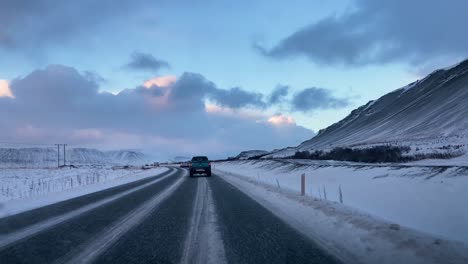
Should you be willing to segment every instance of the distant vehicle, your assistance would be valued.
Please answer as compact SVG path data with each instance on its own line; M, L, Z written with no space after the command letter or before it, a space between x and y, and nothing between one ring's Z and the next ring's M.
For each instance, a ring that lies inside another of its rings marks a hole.
M141 169L146 170L154 168L153 166L146 164L145 165L141 167Z
M191 159L190 173L190 177L192 177L196 174L206 174L206 176L211 176L211 163L206 156L196 156Z
M154 162L153 165L155 167L159 167L160 165L160 163L158 162Z
M190 167L190 163L186 162L182 162L184 163L180 163L180 167L183 168L189 168Z

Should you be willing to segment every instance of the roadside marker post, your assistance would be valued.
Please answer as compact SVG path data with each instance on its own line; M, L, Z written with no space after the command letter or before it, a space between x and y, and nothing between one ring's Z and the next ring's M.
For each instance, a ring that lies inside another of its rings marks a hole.
M301 196L305 196L305 175L304 172L301 176Z

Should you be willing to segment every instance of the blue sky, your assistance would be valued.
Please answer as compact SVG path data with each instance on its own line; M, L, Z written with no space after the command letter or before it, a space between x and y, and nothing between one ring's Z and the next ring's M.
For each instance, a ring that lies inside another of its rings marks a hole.
M213 123L213 134L220 137L207 139L211 144L208 153L219 156L230 155L244 148L273 148L298 144L312 136L313 132L339 121L355 108L422 77L434 69L452 64L467 57L468 51L468 38L462 33L467 22L468 4L463 0L437 1L414 1L409 4L401 0L391 2L363 0L277 1L216 1L212 0L180 1L120 1L118 5L112 1L73 1L58 4L48 0L40 0L33 3L11 0L0 3L0 79L6 82L13 95L0 100L1 111L15 111L0 121L5 126L13 118L18 126L0 139L27 142L44 141L52 127L57 128L59 124L48 123L47 127L36 124L21 111L31 111L15 93L30 89L36 83L27 81L36 70L43 72L34 76L38 86L47 93L53 90L65 97L73 96L72 90L62 93L48 86L63 86L62 78L87 79L93 72L91 86L97 85L98 94L106 91L122 97L125 89L135 93L147 80L169 76L176 77L171 84L157 85L155 92L167 85L173 94L179 86L186 92L194 89L192 81L211 84L198 91L204 107L233 122L246 123L246 128L257 123L273 124L270 119L281 120L263 132L271 136L259 145L246 139L249 135L237 135L226 138L218 123ZM149 147L144 125L130 131L97 122L84 122L74 126L70 124L63 125L63 135L53 139L84 145L103 147ZM174 144L189 146L182 154L191 154L199 143L190 133L176 133L185 125L168 122L168 126L178 135L170 139L156 128L147 129L155 138L151 149L172 155ZM87 132L89 137L100 135L101 143L84 138L76 142L65 134ZM280 101L273 103L269 99L276 87L288 87ZM128 143L120 146L110 139L126 133ZM162 109L157 109L146 117L159 122ZM170 113L173 119L186 119L186 114L172 109ZM192 118L200 122L211 122L209 114ZM94 111L105 111L106 105L93 106ZM25 127L38 133L21 134ZM200 74L203 81L185 73ZM281 132L277 132L278 126L289 126ZM167 103L175 103L170 95ZM101 118L117 119L116 115ZM48 65L61 65L61 69ZM139 117L145 114L135 111ZM78 85L76 89L87 89Z

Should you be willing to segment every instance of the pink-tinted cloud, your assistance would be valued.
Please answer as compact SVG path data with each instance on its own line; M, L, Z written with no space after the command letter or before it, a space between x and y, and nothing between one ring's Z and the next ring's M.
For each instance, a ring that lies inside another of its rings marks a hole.
M152 107L157 108L168 108L168 101L172 86L177 80L175 76L168 76L158 76L145 81L143 84L143 87L149 90L156 90L160 92L160 96L150 96L146 97L147 100Z
M167 75L169 76L158 76L145 81L143 85L144 87L149 88L154 85L158 86L159 87L167 87L171 85L176 82L176 77L171 75Z
M296 123L294 119L292 117L279 114L280 115L275 115L271 117L268 119L268 123L272 124L276 126L289 125L295 125Z
M9 85L8 81L0 79L0 97L8 97L12 98L14 97L9 87Z

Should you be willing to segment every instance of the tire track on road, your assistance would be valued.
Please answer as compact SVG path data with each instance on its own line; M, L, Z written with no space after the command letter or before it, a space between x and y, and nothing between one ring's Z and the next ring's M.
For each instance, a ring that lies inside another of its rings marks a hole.
M190 229L187 235L181 264L220 264L227 263L225 254L224 245L217 227L217 219L211 189L208 183L208 178L199 178L198 180L196 196L194 202L192 215L190 225Z
M94 238L92 242L86 245L86 247L82 248L78 254L74 255L71 259L67 259L67 256L65 257L66 261L60 260L55 263L91 263L122 236L136 226L145 220L146 217L150 215L150 213L158 208L160 204L173 194L186 178L186 173L176 181L159 194L141 205L113 224Z
M192 211L197 189L197 184L198 180L187 178L173 194L155 210L140 224L129 232L126 233L107 250L93 262L102 264L135 263L179 263L182 258L184 247L191 220Z

